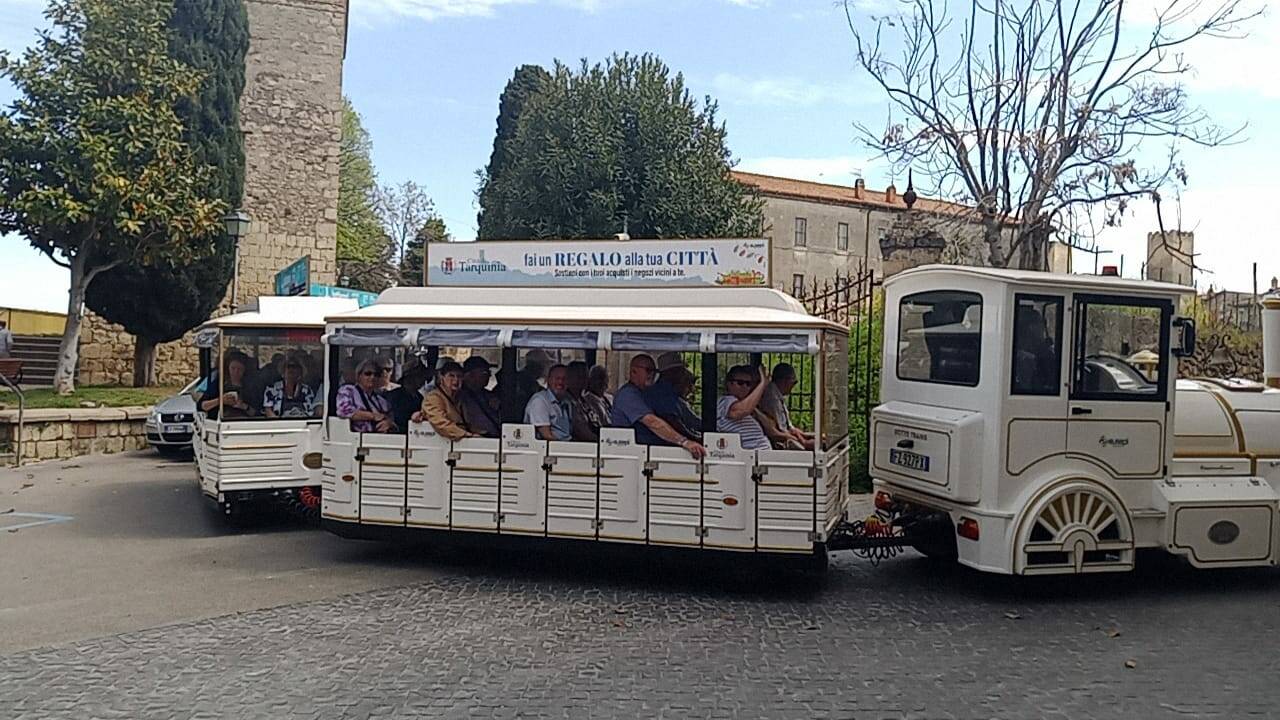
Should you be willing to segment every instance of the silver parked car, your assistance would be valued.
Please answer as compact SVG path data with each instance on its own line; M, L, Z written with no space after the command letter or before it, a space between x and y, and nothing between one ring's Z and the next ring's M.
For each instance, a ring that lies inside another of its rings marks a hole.
M161 454L175 454L191 450L197 404L197 397L202 394L208 382L204 377L190 383L175 395L160 402L155 405L145 424L145 433L149 444Z

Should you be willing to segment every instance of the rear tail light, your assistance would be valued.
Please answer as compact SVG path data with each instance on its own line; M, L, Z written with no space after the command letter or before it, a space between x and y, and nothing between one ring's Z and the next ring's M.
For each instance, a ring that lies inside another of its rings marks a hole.
M892 511L894 504L892 497L887 492L881 491L877 491L874 496L874 505L877 510L886 511Z
M959 537L978 542L980 534L978 522L972 518L962 517L956 527L956 532Z

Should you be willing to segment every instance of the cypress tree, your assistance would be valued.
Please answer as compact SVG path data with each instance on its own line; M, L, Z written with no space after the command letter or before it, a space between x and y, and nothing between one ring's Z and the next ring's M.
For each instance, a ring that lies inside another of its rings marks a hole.
M489 163L480 173L481 186L477 194L480 208L478 215L478 239L490 239L501 236L510 223L504 208L495 196L501 184L501 179L513 163L514 157L512 150L520 117L531 99L544 89L552 79L550 73L541 66L525 64L518 68L500 96L496 135Z
M249 44L248 16L242 0L177 0L169 26L169 54L204 74L198 94L180 102L176 111L184 126L184 139L198 162L216 169L198 190L204 197L222 199L230 208L238 207L243 195L245 159L239 120L239 101L245 85L245 58ZM122 264L96 277L86 293L86 306L109 321L119 324L135 337L134 386L155 384L155 345L175 340L208 318L224 298L233 272L234 242L219 230L207 239L214 247L213 256L192 265L164 263L148 266Z

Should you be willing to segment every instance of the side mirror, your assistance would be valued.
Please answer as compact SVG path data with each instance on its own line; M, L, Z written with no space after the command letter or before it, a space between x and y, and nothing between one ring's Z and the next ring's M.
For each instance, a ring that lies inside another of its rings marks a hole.
M1186 317L1176 317L1173 321L1173 328L1180 331L1180 338L1177 344L1173 349L1173 355L1180 358L1194 355L1196 347L1196 327L1194 319Z

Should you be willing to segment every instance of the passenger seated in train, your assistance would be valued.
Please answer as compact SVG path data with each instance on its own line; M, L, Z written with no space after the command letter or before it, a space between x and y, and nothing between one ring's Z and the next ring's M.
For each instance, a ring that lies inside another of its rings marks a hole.
M1043 314L1034 307L1019 306L1016 315L1016 320L1013 375L1014 385L1020 392L1057 394L1059 389L1056 385L1059 374L1057 353Z
M645 398L655 414L666 422L684 437L700 443L702 439L700 416L693 411L686 398L691 395L697 379L687 368L681 354L674 352L667 352L659 355L656 364L659 376L656 382L644 391Z
M630 362L628 372L628 382L619 388L615 395L611 413L611 426L635 429L637 443L652 445L676 445L685 449L696 459L703 458L706 449L699 443L683 436L662 419L656 415L645 399L643 390L652 385L657 369L652 356L645 354L638 354Z
M781 449L813 449L814 443L813 436L794 426L791 422L786 399L798 383L797 373L790 363L780 362L775 365L770 375L771 379L767 384L756 410L755 415L774 447Z
M515 378L515 395L513 404L505 418L507 422L519 423L523 421L523 413L530 399L545 388L545 382L544 378L553 361L546 351L539 349L533 349L526 355L524 367L517 372Z
M587 442L598 442L600 428L608 426L609 416L607 406L598 401L603 398L588 398L588 386L590 373L587 363L583 361L573 361L567 366L566 385L570 407L572 412L573 435L576 440Z
M612 393L608 393L609 378L607 369L600 364L589 368L587 387L584 393L584 398L589 402L597 403L604 408L604 413L606 417L610 414L614 397Z
M221 419L232 419L253 417L254 409L249 403L245 388L249 375L250 359L238 350L227 353L222 372L211 379L199 407L211 419L219 419L219 404L221 400Z
M470 432L481 437L496 438L501 436L501 424L500 403L498 394L488 389L491 378L492 366L486 358L478 355L471 355L463 364L462 386L459 395L458 402L465 425Z
M389 401L380 391L385 387L391 372L390 363L374 357L362 360L356 367L353 374L355 382L342 385L338 390L336 398L336 413L338 417L349 418L353 432L367 432L388 433L394 431L395 423L391 415Z
M301 359L295 355L282 359L282 377L266 388L263 394L263 412L267 418L306 418L314 416L318 408L316 394L303 380L305 373Z
M449 359L438 368L436 386L430 390L423 399L420 411L411 418L416 422L428 422L439 436L451 441L455 441L478 436L467 428L458 400L462 385L463 367L455 361Z
M548 370L546 380L547 388L533 395L526 406L524 422L533 425L539 438L545 440L567 441L573 439L573 417L566 384L567 366L557 363Z
M422 360L415 356L410 356L403 365L397 387L383 393L389 405L396 432L403 434L407 431L411 418L421 407L423 397L420 392L430 375Z
M747 365L738 365L730 369L726 377L726 394L719 398L717 406L717 431L739 434L743 449L773 449L760 423L753 415L758 406L768 380L762 367L754 368Z

